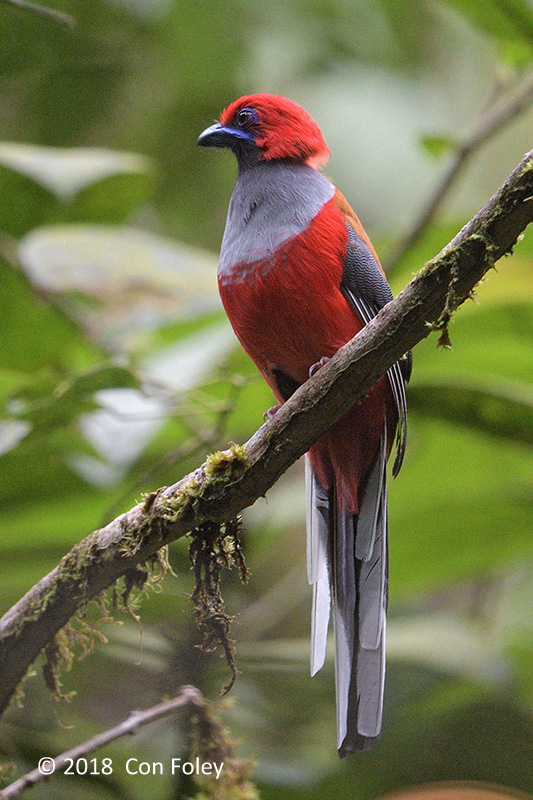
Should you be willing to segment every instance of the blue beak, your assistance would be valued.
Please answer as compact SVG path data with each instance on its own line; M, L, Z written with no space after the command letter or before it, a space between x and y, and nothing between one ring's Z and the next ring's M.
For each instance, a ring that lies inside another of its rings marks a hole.
M230 147L234 144L236 139L254 142L254 137L252 133L241 129L224 126L220 123L216 123L205 130L201 133L197 141L197 145L209 147Z

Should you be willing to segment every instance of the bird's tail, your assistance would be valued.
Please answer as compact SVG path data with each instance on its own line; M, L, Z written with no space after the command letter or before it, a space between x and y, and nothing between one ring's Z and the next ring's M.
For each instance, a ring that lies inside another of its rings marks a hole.
M340 756L372 748L381 732L385 662L385 624L388 570L387 551L387 499L385 470L387 454L386 437L383 433L377 454L369 473L361 500L359 514L344 513L335 489L325 490L318 481L306 457L306 478L308 494L307 524L308 538L308 578L313 587L312 631L311 639L311 675L315 674L324 664L331 604L334 618L338 748Z

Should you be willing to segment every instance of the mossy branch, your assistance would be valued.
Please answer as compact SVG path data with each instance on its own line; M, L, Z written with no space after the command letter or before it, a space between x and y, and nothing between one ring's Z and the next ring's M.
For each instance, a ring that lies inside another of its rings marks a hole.
M454 310L470 296L475 286L500 257L511 252L520 234L533 219L533 151L529 152L488 203L433 260L428 263L394 301L390 302L364 330L344 347L244 444L209 458L207 462L174 485L146 496L144 501L74 546L53 570L38 583L0 620L0 712L5 708L31 663L79 608L138 564L145 562L162 547L209 521L220 524L236 518L240 511L264 495L286 469L302 455L319 436L369 391L380 376L399 358L436 328L446 337L447 325Z

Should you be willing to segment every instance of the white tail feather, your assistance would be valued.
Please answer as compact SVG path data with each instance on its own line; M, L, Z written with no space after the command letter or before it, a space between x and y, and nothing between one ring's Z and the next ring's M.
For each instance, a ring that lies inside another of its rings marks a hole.
M306 468L307 512L307 566L309 583L313 585L313 597L311 635L311 675L315 675L323 665L325 660L331 604L331 598L328 559L328 542L329 530L327 493L319 485L312 471L308 455L305 460Z

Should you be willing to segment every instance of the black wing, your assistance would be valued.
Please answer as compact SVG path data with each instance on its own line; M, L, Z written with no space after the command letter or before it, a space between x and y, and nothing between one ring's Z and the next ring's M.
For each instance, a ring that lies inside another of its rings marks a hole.
M350 305L365 324L375 317L379 310L394 298L385 277L371 251L347 222L349 240L340 289ZM410 350L406 355L392 366L387 373L398 415L397 451L393 469L393 477L398 474L405 454L407 431L407 406L405 390L405 383L409 381L412 365L412 355Z

